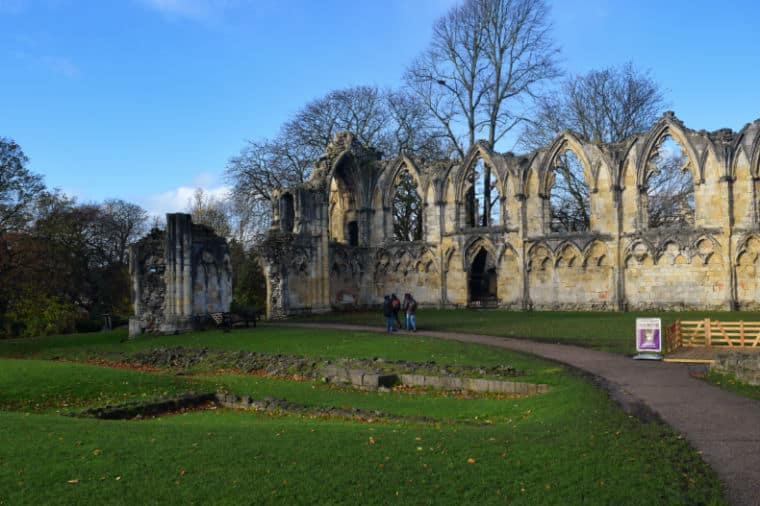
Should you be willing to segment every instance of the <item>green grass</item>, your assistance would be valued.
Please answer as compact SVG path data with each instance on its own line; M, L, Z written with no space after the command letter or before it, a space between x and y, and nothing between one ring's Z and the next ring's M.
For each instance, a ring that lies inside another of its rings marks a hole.
M633 498L641 504L724 504L720 483L687 442L659 423L643 423L624 414L605 394L559 365L506 350L410 335L393 335L325 330L262 327L228 334L213 332L146 338L119 344L119 333L78 335L0 342L0 355L35 359L0 359L0 504L165 504L211 503L234 504L541 504L629 504ZM85 358L153 347L178 345L326 357L376 357L463 364L510 364L526 371L526 379L551 384L550 392L522 399L499 399L483 396L465 399L426 392L416 394L364 392L321 384L233 374L178 376L108 368L68 362L38 360L45 357ZM242 395L280 397L311 406L339 406L378 410L395 415L432 417L447 423L372 423L216 409L140 421L108 421L62 417L53 412L192 389L200 391L219 388Z
M180 346L191 348L204 348L228 350L245 350L271 354L281 354L328 358L369 358L380 357L389 360L432 361L442 364L463 365L495 365L507 363L530 374L540 374L536 364L549 364L524 354L482 346L474 346L459 342L448 342L419 335L388 335L371 332L339 331L285 327L261 327L255 329L239 329L227 334L217 331L166 336L142 336L134 340L120 342L122 335L118 333L75 334L27 339L21 339L0 341L0 356L17 357L83 359L110 356L116 353L129 353L152 348Z
M705 380L721 388L742 396L753 399L760 400L760 385L753 385L737 380L734 375L728 374L722 374L711 371L706 375Z
M54 362L34 360L0 359L0 410L15 410L36 411L74 407L111 404L139 398L154 397L192 390L200 385L196 382L167 375L153 374L144 374L136 371L113 369L84 364Z
M570 344L628 355L635 354L635 321L637 317L661 317L663 327L677 320L697 320L707 318L729 321L741 320L760 321L760 312L685 311L681 312L598 312L570 311L543 311L521 312L517 311L456 309L452 310L423 309L418 311L417 322L419 332L423 333L428 330L459 332L529 339L544 342ZM359 324L385 327L381 315L377 312L349 312L345 313L332 313L301 318L294 321L317 321Z
M522 504L627 504L634 497L642 504L722 504L719 487L714 477L687 446L657 424L642 425L622 415L594 390L582 394L587 404L580 419L571 405L561 406L548 417L531 412L511 423L480 427L403 424L368 424L223 411L194 413L141 422L111 422L0 412L0 499L12 504L32 503L81 504L203 503L250 504L493 504L507 501Z

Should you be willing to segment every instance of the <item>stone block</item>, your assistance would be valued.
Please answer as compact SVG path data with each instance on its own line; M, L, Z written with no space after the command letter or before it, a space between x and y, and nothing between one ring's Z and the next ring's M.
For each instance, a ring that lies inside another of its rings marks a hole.
M348 374L350 383L355 386L363 386L363 377L366 371L358 369L349 369Z

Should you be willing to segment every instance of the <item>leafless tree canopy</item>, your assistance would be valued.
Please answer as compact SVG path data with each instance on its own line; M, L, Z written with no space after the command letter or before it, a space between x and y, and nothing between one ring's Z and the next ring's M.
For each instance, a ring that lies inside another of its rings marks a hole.
M314 162L323 154L325 148L339 131L351 131L359 141L383 152L386 158L393 158L405 152L428 158L441 158L445 155L442 146L444 137L439 128L430 122L427 110L417 97L407 91L384 91L372 86L357 86L331 92L307 104L282 126L279 134L272 140L249 141L240 154L229 160L226 171L228 179L233 185L233 210L238 222L254 233L263 231L269 226L271 193L273 189L291 186L307 181Z
M558 156L550 176L553 180L551 187L549 199L550 211L550 231L555 232L566 232L587 231L590 227L590 199L588 185L585 180L581 163L572 151L568 151Z
M569 78L562 83L556 94L545 96L539 100L532 120L527 122L520 139L522 147L531 150L547 146L562 130L572 130L591 142L616 143L635 133L648 130L665 108L663 91L648 73L637 70L630 62L620 67L612 67Z
M557 93L538 99L533 118L526 125L521 135L520 143L523 148L530 150L547 147L563 130L572 130L585 139L605 143L616 143L635 133L648 130L664 109L664 97L659 86L648 73L637 70L630 62L620 67L611 67L568 78L561 84ZM551 230L556 232L589 230L589 193L588 184L583 175L583 168L576 156L569 151L556 158L553 168L553 184L550 191Z
M453 152L461 158L474 143L477 135L484 132L491 147L524 119L518 112L518 106L527 99L535 97L540 84L559 75L556 60L558 51L551 40L547 6L543 0L466 0L463 4L456 6L436 23L430 47L407 70L405 80L409 88L417 94L446 132Z
M656 155L650 162L647 180L647 196L648 228L655 228L669 226L693 226L695 209L693 180L692 175L687 165L688 159L682 152L680 145L670 137L666 137L660 146Z
M217 235L228 238L232 236L232 230L229 205L225 202L210 195L201 188L197 188L193 196L188 203L189 211L192 217L194 223L206 225L213 229Z

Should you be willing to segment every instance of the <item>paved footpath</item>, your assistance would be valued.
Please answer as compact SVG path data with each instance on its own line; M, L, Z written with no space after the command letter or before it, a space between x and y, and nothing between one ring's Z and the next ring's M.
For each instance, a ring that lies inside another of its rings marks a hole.
M667 363L655 361L636 360L620 355L567 345L541 343L525 340L491 336L422 330L419 334L438 338L484 344L530 353L575 367L602 379L615 399L629 406L641 402L658 415L662 420L684 436L701 452L704 459L717 473L726 486L726 496L730 504L740 506L760 506L760 401L740 397L690 376L688 364ZM287 324L285 325L382 332L383 328L340 324Z

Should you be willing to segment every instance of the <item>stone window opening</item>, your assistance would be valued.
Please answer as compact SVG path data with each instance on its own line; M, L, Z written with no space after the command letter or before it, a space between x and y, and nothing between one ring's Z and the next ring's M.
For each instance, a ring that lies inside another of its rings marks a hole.
M348 242L349 246L355 247L359 245L359 227L357 221L351 221L347 223L347 228Z
M294 229L295 216L294 205L294 201L293 196L289 193L285 193L280 200L280 220L281 230L286 233L293 233Z
M489 256L488 251L483 247L475 256L468 272L468 303L472 305L487 306L497 301L497 284L498 276L492 260Z
M694 186L689 160L681 144L669 135L664 135L650 156L647 166L645 190L645 199L647 215L647 227L651 229L655 228L677 226L693 226L695 218Z
M464 223L467 228L501 226L501 203L498 179L491 168L482 159L478 159L468 170L465 177L464 196Z
M555 157L547 181L549 208L548 227L549 231L555 233L582 232L590 230L590 203L589 186L586 182L582 164L576 154L572 150L568 149Z
M393 221L393 238L397 241L418 241L423 239L423 203L418 191L418 187L415 179L408 169L404 168L398 174L394 180L392 189L393 193L391 209Z

